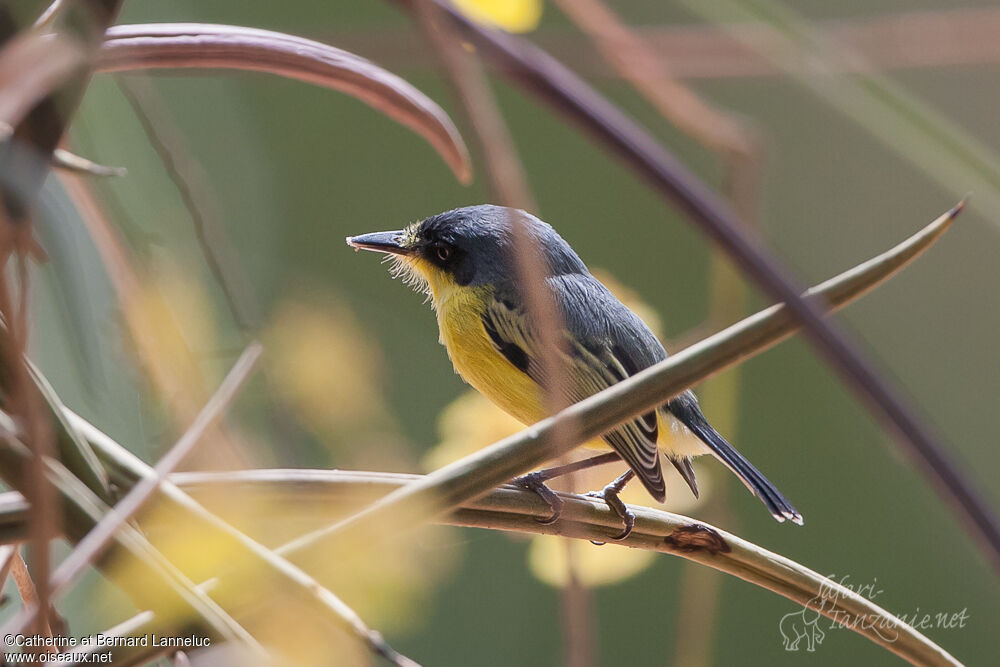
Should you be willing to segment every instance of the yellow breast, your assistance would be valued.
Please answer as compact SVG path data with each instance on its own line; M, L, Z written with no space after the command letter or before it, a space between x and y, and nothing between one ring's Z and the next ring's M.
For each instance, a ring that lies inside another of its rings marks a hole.
M455 287L440 299L435 299L441 342L445 345L457 373L467 382L504 410L523 423L532 425L546 416L539 386L498 352L487 334L482 321L482 314L488 299L492 298L488 288L467 288Z
M504 410L523 423L532 424L546 417L541 389L525 374L498 352L486 332L481 316L493 295L490 287L465 287L457 285L451 278L428 263L416 259L410 267L427 282L437 317L441 342L446 348L456 371L464 380Z

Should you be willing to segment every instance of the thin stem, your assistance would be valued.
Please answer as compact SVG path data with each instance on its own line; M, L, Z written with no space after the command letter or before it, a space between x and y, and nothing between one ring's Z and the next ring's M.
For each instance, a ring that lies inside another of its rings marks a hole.
M653 50L643 35L631 29L602 0L556 0L556 4L590 39L606 61L669 121L677 128L716 154L736 153L749 154L757 149L757 135L734 116L714 107L673 76L668 67Z
M0 270L0 313L6 326L0 341L0 361L9 373L7 391L10 396L10 407L14 415L22 421L27 442L31 444L24 493L29 502L29 557L39 582L31 587L31 595L36 599L34 620L38 634L50 633L47 617L51 596L48 580L51 564L50 540L58 534L55 493L45 473L45 461L54 451L54 436L49 424L43 417L38 393L30 378L28 367L24 360L27 332L26 292L27 278L21 258L19 254L15 258L19 271L19 304L15 305L10 288L9 273Z
M35 21L34 28L47 29L63 9L66 3L65 0L54 0Z
M629 506L637 518L633 532L620 545L678 556L735 576L814 609L912 663L922 665L959 665L953 657L913 628L869 600L798 563L695 519L639 506ZM255 470L215 473L180 473L170 478L188 492L209 502L214 498L242 498L261 507L277 505L280 497L283 509L290 497L296 500L290 507L302 509L304 521L323 521L314 511L325 509L328 518L342 513L346 506L358 506L412 484L419 476L401 474L293 469L289 470ZM564 520L546 526L536 520L548 516L549 508L533 493L507 484L439 519L445 524L604 541L621 531L621 519L599 500L558 491L565 503ZM274 519L285 522L291 519L284 508Z
M114 177L122 177L128 174L125 167L103 165L61 148L57 148L53 154L53 167L81 174L103 178Z
M261 659L267 653L254 638L215 602L198 590L193 583L148 542L138 530L127 524L114 533L114 540L134 558L131 562L137 566L135 581L119 576L115 579L138 600L155 600L178 614L172 616L174 624L201 621L214 636L238 643ZM59 494L66 514L64 524L70 539L80 539L111 509L58 461L45 459L46 476ZM5 433L6 446L0 448L0 468L7 482L19 486L25 482L16 474L30 456L28 448L11 433ZM44 618L49 606L39 595L37 606L16 615L0 628L0 635L21 633L33 617Z
M995 36L1000 33L1000 9L984 6L891 12L875 16L839 17L813 21L823 41L844 45L860 54L861 58L827 63L827 71L843 74L882 72L895 69L940 69L967 66L1000 64L1000 52L995 45ZM677 78L686 81L711 79L750 80L783 76L787 70L757 51L781 51L784 38L765 34L749 21L733 21L718 25L692 23L646 23L634 29L652 49L653 56ZM365 53L388 66L415 70L427 66L425 55L417 46L413 33L409 29L380 26L376 29L329 30L322 34L330 41ZM604 81L622 77L595 54L591 46L561 26L549 23L532 32L532 40L564 62L573 63L575 71L586 78ZM792 58L801 68L802 58Z
M53 595L65 589L103 550L112 540L115 533L133 517L153 495L157 488L166 478L190 453L208 430L217 422L248 379L261 353L261 345L253 343L245 349L215 393L201 411L191 426L155 466L153 475L142 479L79 541L73 551L59 566L50 578Z
M416 663L392 649L379 633L367 627L360 617L333 593L304 571L274 553L207 510L167 480L157 486L160 498L187 518L183 525L203 527L215 536L223 538L228 548L232 548L240 554L236 561L247 563L246 577L237 572L231 573L221 587L216 579L211 586L200 585L199 590L206 593L210 591L230 605L238 594L246 592L245 582L251 577L258 582L258 590L263 584L259 573L266 572L275 577L283 592L296 596L316 611L317 617L355 636L374 653L383 657L399 667L412 667ZM66 409L66 418L87 437L118 482L125 487L156 476L153 469L84 419ZM145 622L152 622L154 614L146 612L150 617Z
M192 221L196 238L209 269L220 288L231 313L239 329L245 333L260 326L260 309L253 295L248 276L242 271L239 263L232 261L232 253L221 225L218 207L210 194L209 179L203 168L190 155L183 142L182 135L173 123L161 102L156 99L154 88L147 81L117 77L119 89L133 110L151 145L157 153L177 191Z
M39 619L38 626L41 630L41 634L45 637L52 637L52 632L46 614L37 612L42 608L39 595L36 586L19 551L16 547L10 547L13 551L9 558L8 567L11 575L16 584L22 603L26 622L33 614L31 610L35 610Z
M18 551L18 544L11 544L0 547L0 590L3 589L10 574L15 558L19 558Z
M89 180L75 174L61 173L60 178L79 212L96 247L120 305L132 344L132 350L151 384L162 396L169 414L179 433L196 419L199 411L210 396L209 383L194 353L181 335L174 336L172 358L164 359L161 348L163 333L155 329L143 305L148 299L164 299L156 287L152 276L146 275L134 264ZM227 433L221 433L211 451L212 456L227 457L246 466L244 454Z

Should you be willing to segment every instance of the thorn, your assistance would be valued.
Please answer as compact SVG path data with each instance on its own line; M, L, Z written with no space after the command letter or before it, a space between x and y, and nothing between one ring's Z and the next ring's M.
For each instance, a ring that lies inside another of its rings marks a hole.
M953 207L949 213L949 217L953 218L956 216L964 209L972 195L972 192L969 192Z
M63 149L58 148L54 151L52 160L55 167L60 168L79 173L103 177L121 177L127 174L126 168L101 165Z

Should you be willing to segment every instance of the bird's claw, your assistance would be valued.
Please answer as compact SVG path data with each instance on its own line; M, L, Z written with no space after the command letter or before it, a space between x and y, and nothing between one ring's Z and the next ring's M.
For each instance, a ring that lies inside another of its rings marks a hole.
M615 514L621 518L624 524L623 532L611 538L612 541L618 541L623 540L628 537L633 530L636 518L634 514L624 503L619 496L620 489L617 482L610 484L600 491L589 492L585 496L602 499ZM603 545L604 542L591 540L594 545Z
M536 472L512 479L512 484L533 492L548 505L551 511L551 516L544 518L537 518L534 520L543 525L549 525L554 523L560 518L564 504L563 500L551 489L545 483L549 478Z

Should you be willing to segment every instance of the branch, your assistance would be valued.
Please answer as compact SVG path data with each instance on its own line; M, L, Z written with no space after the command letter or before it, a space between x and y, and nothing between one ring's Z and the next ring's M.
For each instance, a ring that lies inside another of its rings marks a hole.
M816 610L916 665L960 665L951 655L891 613L836 582L782 556L726 532L687 517L640 506L629 506L638 517L632 534L616 544L679 556L737 577ZM294 469L173 474L171 481L210 504L212 497L251 502L260 507L282 507L274 518L283 522L329 520L345 511L395 492L420 480L422 476L401 474ZM441 519L446 524L603 541L620 532L620 518L601 500L559 492L565 503L563 518L551 525L540 523L551 511L534 493L512 486L505 486L467 504ZM325 511L325 516L317 517L316 510Z
M260 305L254 297L250 279L239 263L235 261L223 225L223 216L212 193L211 180L201 165L189 153L183 139L183 134L176 126L162 101L149 81L118 78L118 88L132 108L151 145L159 157L191 219L196 237L207 265L219 286L235 322L242 332L247 333L261 328Z
M10 558L9 571L16 584L24 609L37 608L39 604L39 597L34 582L17 546L7 547L13 551L7 556ZM44 637L52 637L52 631L46 614L41 614L39 626Z
M141 574L131 586L122 576L115 579L137 602L150 601L165 609L173 609L172 619L178 619L177 614L187 614L188 623L198 618L218 637L243 644L254 654L263 657L266 653L256 640L162 556L135 528L125 525L115 535L115 540L124 550L132 554ZM66 515L63 525L72 540L80 540L110 509L89 489L57 461L45 459L45 474L60 496ZM0 469L6 482L22 490L26 479L23 470L30 457L28 448L7 432L0 450ZM0 629L0 634L12 633L21 628L34 617L34 609L26 607ZM107 560L97 564L110 573ZM141 580L141 586L133 585Z
M151 497L167 475L174 471L206 433L222 416L248 378L261 353L261 346L257 343L252 343L237 360L230 372L191 426L178 441L160 460L155 467L151 476L142 478L87 534L54 572L50 579L51 591L56 594L70 584L103 550L121 528L130 521Z
M373 652L399 667L414 667L415 663L390 647L379 633L368 628L358 616L332 592L309 575L208 511L168 480L158 485L159 500L183 514L187 528L204 527L215 537L221 538L225 545L217 547L224 552L231 547L239 556L235 559L243 564L257 584L249 589L246 585L247 578L231 572L225 587L215 584L210 592L230 605L237 590L257 596L264 584L263 572L272 577L283 592L296 596L308 604L318 618L355 636ZM66 408L64 417L86 436L119 484L128 487L155 476L155 470L75 413ZM8 499L6 495L0 495L0 526L11 526L7 533L16 533L16 515L19 508L15 498ZM5 514L2 509L6 503L11 512ZM209 591L208 587L200 586L200 590Z
M843 586L799 564L721 530L683 516L639 506L629 506L638 518L630 536L617 544L674 555L738 577L815 610L917 665L959 665L951 655L890 613ZM256 507L282 507L275 520L286 522L329 520L351 509L376 500L421 478L415 475L353 471L281 470L175 473L163 488L194 502L187 493L208 503L225 497L224 505L232 511L234 498ZM620 519L603 503L584 496L558 492L565 503L561 521L547 526L537 521L548 516L550 509L531 492L505 485L441 518L448 525L561 536L600 541L620 532ZM132 619L116 636L147 636L156 615L146 612ZM101 433L92 442L103 456L113 452L101 444L111 442ZM128 469L109 456L108 462L112 470L131 478ZM178 524L156 525L156 517L151 517L150 528L178 528ZM87 430L86 421L68 413L82 430ZM300 510L304 516L288 515L287 508Z
M992 7L957 7L944 9L907 10L885 14L813 21L822 38L846 46L861 55L862 59L831 64L843 73L882 72L893 69L935 68L1000 64L1000 49L996 49L995 38L1000 31L1000 9ZM781 46L757 26L740 23L726 23L724 32L714 25L690 23L653 24L646 22L634 30L654 51L654 56L675 76L684 80L776 77L784 74L783 69L742 42L752 38L757 45L771 52ZM407 29L379 27L370 29L324 30L321 35L350 49L361 49L389 67L415 69L428 67L426 51L420 49L416 34ZM552 21L532 33L532 40L564 62L572 62L576 72L588 78L606 79L620 75L576 33ZM727 32L737 32L735 41Z
M79 67L84 57L82 50L72 41L61 35L45 35L34 33L18 36L8 42L0 53L0 124L8 126L11 132L34 106L68 80Z
M165 23L115 26L108 31L96 65L97 71L110 72L156 69L203 69L216 68L266 72L350 94L419 134L440 154L461 183L470 183L472 170L468 152L457 130L445 112L424 94L401 78L354 54L311 40L271 31L223 25Z
M49 170L49 158L59 143L86 89L91 73L89 61L99 48L101 36L117 15L122 0L79 0L68 5L58 17L58 41L67 41L76 46L83 65L76 68L59 89L49 93L32 106L30 111L14 129L13 140L6 145L0 145L0 174L16 180L13 188L8 182L3 184L3 204L13 224L19 224L26 221L28 213ZM5 22L0 28L0 42L8 39L17 27Z

